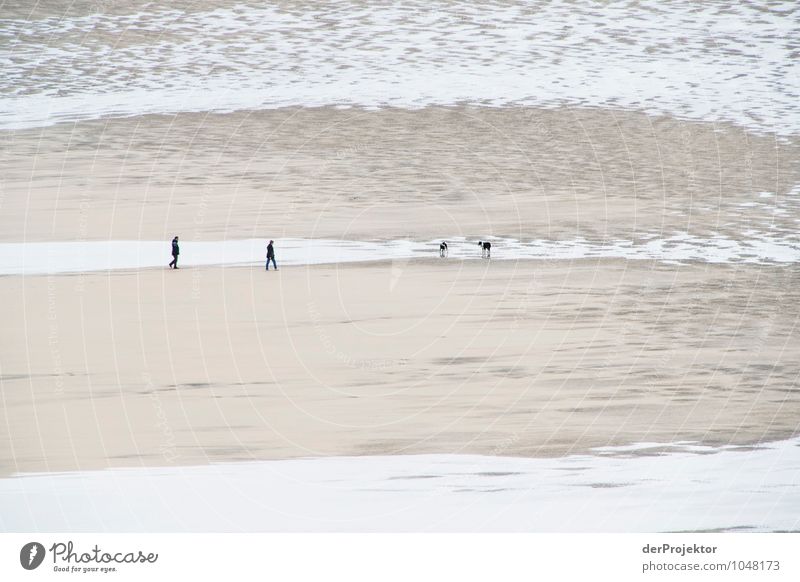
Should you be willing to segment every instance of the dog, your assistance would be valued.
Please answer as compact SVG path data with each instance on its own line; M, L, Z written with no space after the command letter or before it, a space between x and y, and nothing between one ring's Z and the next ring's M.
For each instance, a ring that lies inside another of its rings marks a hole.
M491 243L489 242L479 241L477 244L481 247L481 251L483 259L484 258L490 258L491 252Z
M440 257L443 258L447 257L449 251L448 250L448 246L446 242L447 241L444 241L440 243L439 249Z

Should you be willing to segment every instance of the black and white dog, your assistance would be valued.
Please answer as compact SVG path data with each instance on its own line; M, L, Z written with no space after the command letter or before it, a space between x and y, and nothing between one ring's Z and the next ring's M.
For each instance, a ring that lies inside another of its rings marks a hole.
M478 244L481 248L482 256L484 258L490 258L491 252L491 243L489 242L479 241Z
M439 249L440 257L444 258L448 256L448 246L446 242L447 241L444 241L440 243Z

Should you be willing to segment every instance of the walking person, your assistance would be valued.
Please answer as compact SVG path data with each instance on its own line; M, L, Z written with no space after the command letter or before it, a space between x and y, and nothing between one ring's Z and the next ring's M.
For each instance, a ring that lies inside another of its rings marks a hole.
M178 257L180 252L179 247L179 237L175 236L172 241L172 254L173 260L169 264L170 268L178 269Z
M267 248L266 265L266 269L268 272L270 261L271 261L273 265L275 270L278 270L275 260L274 248L273 245L274 241L270 240Z

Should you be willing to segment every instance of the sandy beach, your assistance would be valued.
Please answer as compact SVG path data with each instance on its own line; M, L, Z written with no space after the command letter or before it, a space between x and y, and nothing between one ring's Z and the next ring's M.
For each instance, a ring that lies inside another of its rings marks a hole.
M378 7L364 2L252 4L222 0L167 2L46 2L0 9L0 293L4 316L0 342L0 530L305 531L481 531L482 526L498 531L783 531L796 529L800 286L800 168L797 6L760 3L500 3L489 8L461 2ZM279 272L264 272L262 248L274 239ZM178 234L182 247L179 271L169 270L170 240ZM271 519L273 494L293 510ZM494 242L492 260L479 258L479 240ZM200 508L225 496L224 515ZM440 240L450 240L450 257L437 258ZM229 478L241 487L228 500Z
M5 415L3 473L330 455L453 453L532 456L568 454L606 445L693 440L708 444L753 443L797 433L796 269L792 266L581 259L573 260L471 261L409 260L287 268L267 275L260 267L165 269L0 278L0 299L10 308L0 357ZM471 241L485 235L604 241L615 237L633 242L676 232L741 240L766 234L796 241L797 145L725 125L656 119L637 113L594 110L473 109L455 107L415 111L306 109L92 121L3 134L6 173L2 236L6 241L79 241L181 237L185 241L270 237L295 236L374 241L460 235Z
M287 268L268 274L260 268L205 268L77 275L0 278L0 301L9 308L3 335L3 474L316 456L430 453L473 453L503 456L551 456L586 452L593 447L648 442L696 441L705 444L751 444L797 434L797 274L793 267L704 265L670 266L648 261L429 261Z
M573 109L431 107L420 110L344 110L330 107L285 109L227 114L185 114L93 121L0 133L5 180L0 241L169 240L178 232L185 241L291 237L369 240L499 236L602 240L684 232L704 236L717 234L739 238L749 229L796 236L798 196L789 193L800 180L800 146L792 139L754 134L727 124L692 122L617 110Z

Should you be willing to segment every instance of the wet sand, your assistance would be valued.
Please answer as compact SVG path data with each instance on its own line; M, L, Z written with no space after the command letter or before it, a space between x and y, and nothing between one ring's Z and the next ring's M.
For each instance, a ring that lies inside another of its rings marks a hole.
M3 419L0 425L1 474L334 455L453 453L530 456L566 455L605 445L692 440L708 444L750 444L798 435L798 275L793 266L694 265L674 266L645 261L511 261L402 260L366 265L296 267L268 273L256 268L208 268L0 278L0 298L7 316L0 335L0 361Z
M797 271L789 265L697 264L672 265L644 260L473 261L404 259L381 263L287 268L268 275L258 268L158 269L77 275L0 277L0 299L8 312L0 338L3 421L0 426L1 473L336 455L447 453L534 456L570 454L605 445L692 440L708 444L750 444L798 433ZM91 121L0 134L4 170L0 238L4 241L166 240L178 233L185 242L257 238L299 237L374 241L496 236L557 241L646 240L678 233L737 241L765 233L790 245L797 243L799 165L797 143L722 124L691 122L616 110L446 107L372 111L325 107L217 114L188 114Z
M749 230L796 238L800 195L792 190L800 181L800 150L795 140L755 134L727 124L693 122L610 109L430 107L415 111L392 109L293 108L225 114L148 115L0 133L0 162L4 167L0 235L1 241L168 240L179 233L184 241L283 237L367 240L504 237L600 241L684 232L705 238L717 235L739 240Z

